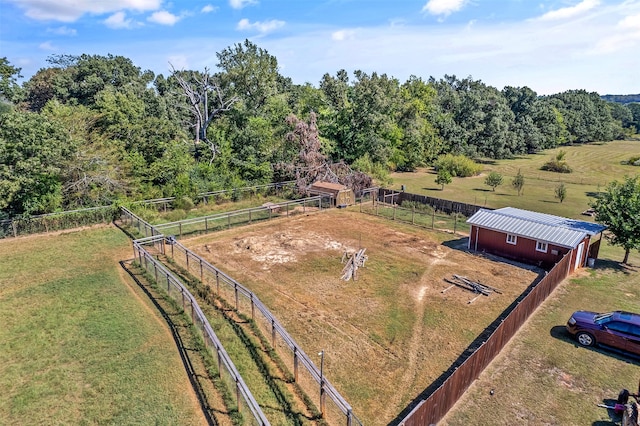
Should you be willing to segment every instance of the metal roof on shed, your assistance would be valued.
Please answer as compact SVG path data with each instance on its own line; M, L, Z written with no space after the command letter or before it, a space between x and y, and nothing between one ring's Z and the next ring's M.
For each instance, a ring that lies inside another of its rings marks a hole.
M586 235L594 235L607 228L599 224L576 220L509 207L496 210L481 209L468 219L467 223L494 230L571 248L576 247L583 240Z

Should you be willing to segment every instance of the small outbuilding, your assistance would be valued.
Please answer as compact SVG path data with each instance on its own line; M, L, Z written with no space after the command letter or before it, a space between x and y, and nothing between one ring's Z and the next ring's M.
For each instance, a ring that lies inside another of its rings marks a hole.
M308 189L309 195L313 196L322 195L331 197L332 207L345 207L355 203L355 196L353 190L341 184L329 182L319 181L312 184Z
M509 207L496 210L481 209L466 221L471 226L468 246L470 250L486 252L525 263L534 264L548 269L562 259L565 254L571 252L571 272L597 259L601 238L595 238L607 228L599 224Z

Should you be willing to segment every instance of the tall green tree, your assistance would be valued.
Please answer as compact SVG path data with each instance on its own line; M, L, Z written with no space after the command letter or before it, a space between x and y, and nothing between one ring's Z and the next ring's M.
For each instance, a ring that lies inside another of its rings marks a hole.
M64 160L74 149L68 137L68 132L58 123L36 113L15 111L0 114L0 209L11 215L47 213L58 209L62 204L62 195L61 168Z
M18 101L21 93L21 89L17 82L17 79L23 77L20 75L21 69L10 64L6 57L0 57L0 102L4 101L14 103Z
M595 211L595 220L607 226L606 238L615 246L620 246L626 251L622 263L627 264L630 251L634 249L640 249L640 176L630 177L626 176L622 182L614 181L608 184L606 190L598 196L595 202L591 205Z

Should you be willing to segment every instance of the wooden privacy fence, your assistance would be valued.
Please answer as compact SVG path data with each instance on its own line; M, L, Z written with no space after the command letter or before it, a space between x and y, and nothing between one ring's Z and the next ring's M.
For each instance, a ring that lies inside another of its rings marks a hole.
M235 389L236 401L239 412L243 412L245 406L256 424L265 426L270 424L222 345L195 299L178 278L168 270L145 249L144 245L152 245L161 252L164 248L164 236L156 236L133 241L133 245L135 257L142 267L155 278L156 283L165 289L168 295L176 301L190 317L193 323L201 332L207 348L214 351L217 361L219 376L230 389Z
M415 202L428 205L438 211L449 214L456 213L460 213L467 217L471 216L479 210L486 207L476 205L436 198L418 194L407 193L407 192L381 188L378 193L378 201L390 204L401 204L406 201Z
M254 293L177 241L173 240L168 246L163 253L173 258L175 262L200 279L203 284L207 285L220 297L231 302L237 311L244 314L252 319L265 336L269 336L271 345L281 358L286 361L293 374L295 382L315 401L319 401L321 413L331 424L362 425L361 421L353 414L353 409L317 367L310 358L288 333L276 318Z
M101 206L90 208L73 210L55 213L24 217L20 217L4 220L0 220L0 238L15 237L32 234L63 230L102 223L110 223L118 210L115 206Z
M435 424L448 412L471 384L489 364L537 308L568 275L571 264L571 251L560 260L543 279L529 287L515 304L510 307L496 320L499 324L484 342L458 365L449 369L450 373L433 392L417 404L407 416L400 422L400 426L421 426Z

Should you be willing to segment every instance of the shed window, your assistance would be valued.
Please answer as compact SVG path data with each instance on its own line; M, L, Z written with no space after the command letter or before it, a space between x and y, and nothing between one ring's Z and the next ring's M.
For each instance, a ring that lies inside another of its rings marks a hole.
M548 248L548 246L546 242L537 241L536 246L536 251L538 251L546 253Z
M509 244L511 244L515 245L517 242L517 236L512 234L507 234L506 242Z

